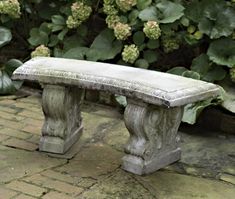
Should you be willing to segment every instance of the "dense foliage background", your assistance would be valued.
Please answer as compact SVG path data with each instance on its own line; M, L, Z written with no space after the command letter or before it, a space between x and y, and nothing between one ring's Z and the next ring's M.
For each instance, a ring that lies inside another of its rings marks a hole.
M108 62L155 70L162 71L215 83L222 85L226 91L225 100L222 104L226 109L234 113L235 95L234 87L235 75L235 0L229 0L115 0L1 0L0 5L0 62L2 69L0 80L0 94L10 93L17 89L21 83L13 82L9 78L13 70L22 63L16 59L23 61L36 56L50 56ZM194 122L196 116L203 108L212 104L217 104L219 100L209 100L186 106L185 120L190 123Z

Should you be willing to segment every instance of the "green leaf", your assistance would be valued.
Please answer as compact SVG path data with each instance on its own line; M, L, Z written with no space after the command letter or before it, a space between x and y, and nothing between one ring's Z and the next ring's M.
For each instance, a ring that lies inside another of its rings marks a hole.
M64 26L62 25L57 25L52 23L51 25L50 23L50 27L52 32L56 32L64 29Z
M133 40L134 44L137 44L135 45L140 46L144 43L145 39L145 34L141 31L136 32L133 36Z
M178 66L180 67L175 67L167 71L167 73L173 74L177 75L182 76L182 74L186 71L187 71L189 70L184 67L182 67Z
M153 0L137 0L137 6L138 10L142 10L146 8L150 5L151 5L152 1Z
M52 19L52 23L58 25L63 25L61 26L66 25L66 21L64 17L61 15L54 15L50 18Z
M180 22L183 26L188 27L190 24L189 18L188 20L186 17L182 17L180 21Z
M147 60L149 64L156 62L158 58L157 52L153 50L146 50L145 52L144 50L144 55L143 55L145 60Z
M53 53L54 57L63 57L64 53L65 52L61 49L57 47L56 46L53 50Z
M14 92L20 88L22 86L23 82L24 81L14 81L7 79L10 78L12 74L17 68L23 64L20 60L16 59L12 59L5 63L4 71L0 71L3 77L2 78L2 83L0 83L0 84L4 87L0 88L0 94L10 94Z
M41 24L39 28L39 31L44 32L49 35L51 31L50 26L49 28L50 24L45 22Z
M10 21L12 19L7 15L0 15L0 20L2 23L3 24Z
M16 90L13 83L12 82L12 81L8 75L5 71L0 71L0 95L10 94L16 91Z
M199 25L198 24L199 30L199 31L207 35L212 39L216 39L221 37L224 36L228 36L232 34L235 27L235 9L231 7L229 7L226 3L226 1L216 0L205 0L199 3L199 4L201 11L201 15L198 19Z
M162 15L161 20L158 22L163 23L170 23L174 22L182 17L184 14L183 12L185 8L181 5L182 4L172 2L170 1L164 0L162 1L155 6L161 11Z
M115 93L115 99L118 104L122 107L126 107L127 105L127 100L125 96L117 95Z
M11 31L8 29L4 27L0 26L0 48L5 45L9 43L11 41L12 37Z
M62 41L63 41L63 40L65 36L68 32L68 28L66 28L62 30L58 35L58 39Z
M77 31L80 36L82 37L86 37L88 33L88 26L82 24L78 27L78 31Z
M14 71L20 66L23 64L20 60L16 59L12 59L10 60L7 62L6 62L4 70L10 77Z
M202 76L204 76L208 71L210 67L209 59L207 55L205 54L201 54L201 55L193 59L191 67L191 70L196 72L200 74Z
M67 51L72 48L81 47L85 45L85 43L83 39L79 36L76 34L73 35L69 37L66 37L63 41L64 50Z
M158 21L157 12L157 11L156 7L152 6L150 7L148 7L143 10L139 13L139 18L143 21Z
M190 19L194 22L198 23L203 16L203 10L200 2L197 1L199 0L194 0L196 1L191 1L188 5L185 10L185 16Z
M184 108L184 112L183 116L182 121L190 124L194 124L195 123L197 118L204 108L205 108L213 104L212 101L212 99L208 99L208 100L198 102L191 104L187 104Z
M225 91L225 95L224 100L221 105L224 108L229 111L233 113L235 113L235 86L233 82L229 81L226 78L226 80L221 83L223 84L220 84L223 88Z
M132 10L128 16L128 18L130 22L131 23L135 21L136 21L137 17L138 19L139 11L135 9L133 10Z
M28 42L33 46L37 46L42 44L47 45L48 41L49 41L48 34L44 32L39 30L38 28L32 28L30 32L30 39L29 37Z
M152 40L150 39L147 43L147 48L151 49L155 49L159 47L160 46L159 41L160 40Z
M220 66L216 65L212 65L210 69L202 78L202 80L206 81L211 82L222 80L224 79L227 73L226 70L225 70Z
M84 60L84 58L88 49L87 47L77 47L75 48L69 49L68 51L64 53L63 58L68 58L73 59Z
M59 41L58 37L56 36L58 35L51 35L50 38L50 42L48 44L49 47L53 47L57 45Z
M149 64L147 60L143 59L139 59L135 62L135 66L139 68L142 68L147 69L149 66Z
M119 18L121 23L128 23L128 17L124 15L120 15Z
M199 80L200 80L200 74L196 72L192 71L186 71L182 73L182 76L194 79Z
M235 41L229 38L221 38L223 39L216 40L210 43L209 50L208 48L207 55L208 55L210 60L219 65L224 65L229 67L233 67L235 64Z
M196 39L195 39L193 35L189 34L184 34L183 37L184 35L184 40L190 45L194 45L198 43L200 41Z
M103 60L101 61L106 60L113 59L116 55L120 53L122 49L122 45L121 41L115 40L115 37L112 30L108 29L106 29L100 33L95 39L92 44L86 55L87 55L87 60L94 61Z

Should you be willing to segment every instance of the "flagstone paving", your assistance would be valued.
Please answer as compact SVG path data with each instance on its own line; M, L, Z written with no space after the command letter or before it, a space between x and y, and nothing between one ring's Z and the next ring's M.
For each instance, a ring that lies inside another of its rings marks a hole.
M199 128L189 127L185 128L181 127L181 137L182 159L178 162L147 176L138 176L123 171L120 166L123 153L123 147L128 138L128 133L123 122L121 114L116 109L95 104L84 104L83 109L84 133L80 140L74 145L68 153L61 155L43 153L38 151L38 142L40 138L40 131L43 121L43 115L40 107L41 95L33 95L29 96L21 95L21 97L17 96L0 97L0 199L31 199L35 198L46 199L71 199L75 198L88 199L206 199L235 199L235 136L222 134L218 132L206 132Z

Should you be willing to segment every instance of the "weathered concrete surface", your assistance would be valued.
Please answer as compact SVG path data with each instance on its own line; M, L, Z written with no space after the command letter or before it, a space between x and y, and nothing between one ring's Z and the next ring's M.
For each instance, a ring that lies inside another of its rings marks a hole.
M138 99L147 103L157 105L165 105L168 107L180 106L220 95L220 91L219 87L213 84L193 79L170 74L125 66L103 63L80 60L65 59L59 58L37 57L39 58L34 58L28 61L14 71L12 78L16 80L27 80L39 82L45 84L59 84L73 86L78 86L85 89L102 90L117 94L124 95L131 98Z
M104 199L108 198L121 199L125 198L132 199L136 198L157 199L234 199L235 191L235 162L234 157L235 141L235 137L221 134L205 132L197 129L181 129L181 137L182 159L178 162L166 168L147 176L142 177L130 174L120 169L121 159L124 153L122 149L129 136L129 134L118 111L109 108L92 104L83 106L84 132L80 140L69 153L59 157L49 156L45 153L41 153L32 148L28 143L38 146L39 134L42 122L42 114L37 97L30 97L14 100L18 97L5 98L0 100L0 119L2 122L0 128L0 199L15 199L19 198L28 199L28 198L53 199L63 198L68 199L74 198L83 199ZM11 146L6 146L6 143L11 143ZM18 140L22 140L20 147ZM28 129L24 126L32 126ZM33 112L33 117L29 114ZM6 122L11 122L11 126Z
M152 175L146 177L140 178L138 177L146 187L151 187L151 193L157 195L159 199L187 199L192 198L221 199L225 198L228 199L234 199L235 193L235 186L227 183L223 183L213 180L183 175L176 174L176 173L161 172L157 172Z
M22 150L10 148L8 147L4 147L0 148L0 184L2 184L11 181L11 180L20 178L27 175L32 175L32 174L40 172L46 169L60 165L65 163L67 161L60 159L50 158L38 152L30 152Z
M85 192L81 196L81 198L88 199L93 199L95 198L104 199L108 198L113 199L122 199L126 198L137 199L143 198L141 199L151 199L158 198L154 195L146 188L140 183L129 173L123 172L125 171L118 170L105 178L101 181L100 181L89 190Z
M96 144L88 145L88 146L82 149L81 148L81 152L77 154L75 158L71 160L68 164L63 166L56 169L57 170L61 172L67 173L73 176L80 177L90 177L96 179L105 174L110 173L120 167L121 162L121 158L123 154L117 151L106 145L106 146L102 144L98 143Z
M205 132L200 135L199 133L189 134L183 134L182 144L181 145L183 152L180 162L183 163L183 167L187 173L191 173L189 169L194 168L195 172L197 173L202 176L213 177L215 178L218 175L223 172L228 173L235 174L235 141L234 137L229 137L223 136L215 133L210 134Z

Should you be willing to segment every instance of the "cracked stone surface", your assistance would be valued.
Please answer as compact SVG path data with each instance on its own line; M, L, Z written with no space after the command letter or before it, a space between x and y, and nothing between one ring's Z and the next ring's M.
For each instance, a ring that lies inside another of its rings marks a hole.
M122 115L115 109L94 104L84 104L82 113L84 124L84 132L80 140L67 154L60 156L38 152L37 148L42 120L42 114L39 103L40 97L31 96L18 99L17 95L0 98L0 199L32 198L45 199L71 198L86 199L104 199L108 198L113 199L186 199L234 199L235 193L235 136L223 134L220 132L207 132L202 129L190 127L185 129L183 125L180 130L181 138L182 157L180 161L173 164L152 174L143 177L131 174L124 171L120 168L122 155L124 155L123 148L129 136L122 119ZM33 112L33 117L31 117L31 112Z
M109 176L98 183L94 186L88 191L81 195L81 198L87 199L91 199L95 198L104 199L108 198L113 199L121 198L142 199L153 199L157 197L151 194L142 184L135 180L135 178L130 174L123 171L118 170L118 171Z

